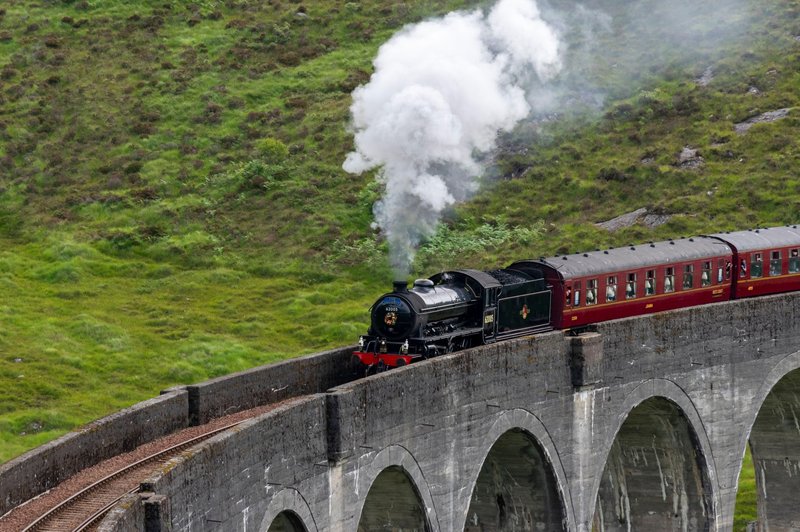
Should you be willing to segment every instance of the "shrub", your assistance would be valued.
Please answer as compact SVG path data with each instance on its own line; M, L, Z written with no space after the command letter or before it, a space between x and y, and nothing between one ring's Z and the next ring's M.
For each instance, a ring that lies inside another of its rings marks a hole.
M265 138L257 142L257 147L263 159L271 163L279 163L283 161L288 157L289 153L288 147L284 143L279 140L269 137L270 138Z

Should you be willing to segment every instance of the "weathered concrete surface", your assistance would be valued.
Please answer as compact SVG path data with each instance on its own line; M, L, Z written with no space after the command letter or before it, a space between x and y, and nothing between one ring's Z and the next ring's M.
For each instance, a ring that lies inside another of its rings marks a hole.
M465 528L465 532L480 532L486 530L536 530L557 531L565 528L564 512L550 464L534 440L522 430L512 430L505 433L494 445L487 455L473 489ZM365 510L369 505L369 499L365 503Z
M270 500L277 494L306 485L311 478L314 485L320 480L319 475L328 471L324 395L313 395L293 402L238 426L226 435L220 435L170 461L152 478L142 483L142 491L168 495L172 516L172 527L176 530L226 530L230 525L240 529L246 523L253 529L257 529L262 518L268 512ZM306 495L307 504L326 505L327 490L316 490L316 495ZM293 510L302 518L310 513L302 508L280 508L273 517L285 509ZM247 448L254 452L241 452Z
M129 494L123 498L123 500L113 508L98 527L97 532L113 532L116 530L126 530L132 532L146 532L146 517L143 498L137 494Z
M391 466L382 471L374 481L366 498L363 511L359 520L357 530L366 532L380 530L424 531L427 525L425 510L412 481L401 467Z
M118 454L130 451L142 444L188 426L188 393L184 390L177 390L146 401L94 422L20 456L0 466L0 516L17 505L55 486L77 472Z
M353 348L347 347L292 359L243 371L186 387L190 395L190 418L193 424L203 424L216 417L240 411L260 405L277 402L291 397L322 392L330 388L349 381L355 377L354 367L351 363Z
M761 521L761 532L789 530L800 530L800 513L797 509L800 499L800 370L789 373L773 388L762 407L751 432L750 441L756 475L758 510Z
M521 530L513 523L525 523L536 501L548 501L546 515L561 514L564 529L589 531L597 514L613 518L623 515L631 530L731 530L739 468L748 438L761 409L789 412L793 399L775 385L800 366L800 295L794 294L706 306L598 325L597 336L577 340L555 333L460 352L337 387L249 422L245 428L219 436L174 461L144 487L170 499L172 530L267 530L281 511L293 512L308 530L354 531L367 513L368 495L382 472L401 470L411 482L424 508L428 531L460 531L470 524L470 505L477 485L483 501L482 516L490 515L492 507L485 495L494 489L496 518L503 514L503 530ZM495 448L506 448L503 464L513 464L513 435L523 435L536 445L517 447L520 465L539 460L534 477L519 506L507 503L515 490L499 474L487 485L481 475ZM768 514L786 521L800 514L800 505L768 499ZM630 513L606 511L620 501L609 484L624 481ZM765 454L767 495L789 476L772 475L771 456ZM410 516L400 510L386 519L403 519ZM774 390L780 409L766 399Z
M660 397L654 397L639 404L628 415L611 448L602 477L595 514L593 529L599 532L630 530L633 524L637 530L709 530L711 488L698 459L695 438L686 418L674 404Z

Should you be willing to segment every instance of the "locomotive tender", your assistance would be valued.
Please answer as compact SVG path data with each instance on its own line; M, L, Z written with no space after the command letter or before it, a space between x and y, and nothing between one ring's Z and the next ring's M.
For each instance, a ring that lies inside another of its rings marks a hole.
M536 260L518 261L503 269L489 271L461 270L442 272L428 279L418 279L410 290L405 282L395 282L393 291L380 297L371 309L371 325L367 334L361 337L354 355L369 370L380 371L430 357L474 346L556 329L577 330L598 322L735 299L800 290L800 230L797 225L713 234Z

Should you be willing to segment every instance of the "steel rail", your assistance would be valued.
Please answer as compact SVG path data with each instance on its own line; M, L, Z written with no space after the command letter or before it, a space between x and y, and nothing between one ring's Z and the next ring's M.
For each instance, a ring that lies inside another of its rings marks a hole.
M220 428L214 429L185 441L154 453L131 464L127 465L84 488L52 508L22 530L22 532L31 532L42 530L46 523L71 507L80 503L84 499L107 484L137 470L148 464L175 454L182 450L238 425L244 421L239 421ZM102 509L96 511L72 531L79 532L91 526L103 516L126 495L137 492L140 488L136 487L114 498L114 500L105 505Z

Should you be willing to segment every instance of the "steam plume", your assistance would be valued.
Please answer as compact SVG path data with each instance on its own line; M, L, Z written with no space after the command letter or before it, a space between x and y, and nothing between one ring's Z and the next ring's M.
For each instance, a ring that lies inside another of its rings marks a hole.
M534 0L501 0L489 11L455 12L441 18L406 27L381 47L374 63L375 71L368 83L354 90L351 110L357 150L348 155L342 168L354 174L379 167L378 178L385 184L385 195L374 207L376 223L389 242L392 265L396 278L404 278L409 272L415 249L421 239L433 233L444 209L469 197L477 189L477 178L482 169L477 157L493 148L498 132L509 130L532 110L525 93L530 86L546 82L561 69L561 44L555 29L543 21Z

